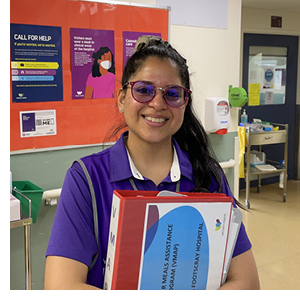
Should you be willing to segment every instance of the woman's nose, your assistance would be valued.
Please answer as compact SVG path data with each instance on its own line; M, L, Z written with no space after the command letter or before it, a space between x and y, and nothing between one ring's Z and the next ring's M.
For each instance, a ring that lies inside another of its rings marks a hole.
M157 110L166 109L167 107L168 106L163 97L164 90L161 88L156 88L156 93L153 99L149 102L148 101L149 106L151 106Z

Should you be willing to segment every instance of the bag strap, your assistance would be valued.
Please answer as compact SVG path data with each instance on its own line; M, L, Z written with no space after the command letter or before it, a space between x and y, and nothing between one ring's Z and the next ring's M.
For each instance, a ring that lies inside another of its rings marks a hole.
M98 257L99 251L99 240L98 223L98 219L97 206L96 201L95 194L91 178L90 177L89 173L85 165L81 159L77 159L76 161L80 164L84 172L88 182L91 196L92 200L93 215L94 225L94 233L97 245L97 248L98 250L96 254L93 258L92 262L89 268L89 272L92 269Z
M98 222L98 218L97 207L94 189L93 186L89 173L85 165L81 159L77 159L76 161L80 164L84 172L88 182L91 196L92 200L93 215L94 223L94 233L98 250L95 256L94 256L90 267L89 268L89 272L93 267L94 265L97 260L99 253L99 241ZM133 178L130 178L130 182L134 190L138 190L134 182ZM176 192L179 192L180 186L180 180L179 180L176 185Z

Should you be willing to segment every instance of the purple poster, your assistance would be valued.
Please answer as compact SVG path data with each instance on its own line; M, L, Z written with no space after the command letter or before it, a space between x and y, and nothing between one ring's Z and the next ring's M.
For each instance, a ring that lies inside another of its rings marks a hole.
M114 31L110 30L101 30L85 29L71 28L70 31L72 75L72 99L110 98L114 98L115 80L115 62Z
M134 52L134 48L138 38L142 35L152 35L161 37L161 34L159 33L154 33L136 32L124 31L123 34L123 70L124 70L126 63L129 57L131 57Z

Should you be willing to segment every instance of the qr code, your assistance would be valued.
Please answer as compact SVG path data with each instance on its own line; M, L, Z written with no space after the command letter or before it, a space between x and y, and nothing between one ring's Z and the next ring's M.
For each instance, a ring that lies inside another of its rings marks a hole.
M50 125L50 123L51 119L43 119L43 125Z
M50 118L48 119L36 119L36 126L41 126L50 125L54 125L54 118Z

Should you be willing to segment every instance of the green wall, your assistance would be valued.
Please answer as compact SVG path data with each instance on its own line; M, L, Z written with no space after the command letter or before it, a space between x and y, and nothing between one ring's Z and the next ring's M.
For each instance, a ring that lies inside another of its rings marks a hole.
M99 145L97 146L80 147L74 148L52 149L45 151L25 152L19 152L11 153L10 160L10 168L12 175L14 181L23 180L28 180L46 190L52 189L61 188L66 171L71 165L74 160L80 157L95 153L108 147ZM42 201L37 221L35 224L31 225L31 251L32 273L32 290L38 290L43 289L44 283L45 255L57 206L48 206ZM24 267L25 263L24 254L24 232L23 228L10 229L10 290L21 290L25 288ZM234 139L238 134L234 132L221 136L213 134L209 135L214 150L219 161L226 161L234 157ZM233 191L233 168L226 169L226 176Z
M77 148L54 150L30 153L14 154L10 155L10 169L12 173L13 181L28 180L34 183L45 190L61 188L67 170L75 159L103 150L107 147L101 146L82 147ZM40 290L44 288L45 255L57 206L48 206L42 201L36 223L31 225L31 246L32 290ZM10 230L10 290L20 290L25 289L25 277L24 238L24 228L15 228Z

